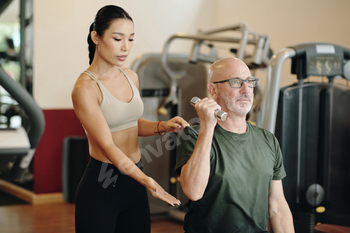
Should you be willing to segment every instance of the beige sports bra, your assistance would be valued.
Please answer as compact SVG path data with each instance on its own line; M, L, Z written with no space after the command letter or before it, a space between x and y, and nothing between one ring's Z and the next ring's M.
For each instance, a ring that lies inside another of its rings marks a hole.
M130 102L125 102L121 101L113 96L99 80L90 72L86 70L84 73L90 76L98 85L101 91L102 95L102 101L100 107L106 120L111 132L121 131L122 130L137 126L138 119L142 116L143 112L143 103L138 89L122 69L118 67L127 79L131 87L133 92L133 96Z

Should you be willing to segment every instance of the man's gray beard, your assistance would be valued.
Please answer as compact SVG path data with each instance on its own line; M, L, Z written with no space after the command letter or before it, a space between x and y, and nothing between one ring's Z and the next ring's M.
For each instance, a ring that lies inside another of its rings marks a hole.
M250 111L252 108L254 100L250 95L244 94L234 100L234 105L230 104L230 102L228 98L224 98L227 96L219 96L219 102L224 103L225 108L226 108L230 111L234 112L241 115L247 115ZM240 98L248 98L250 102L250 106L248 110L244 111L242 111L242 108L238 107L236 103Z

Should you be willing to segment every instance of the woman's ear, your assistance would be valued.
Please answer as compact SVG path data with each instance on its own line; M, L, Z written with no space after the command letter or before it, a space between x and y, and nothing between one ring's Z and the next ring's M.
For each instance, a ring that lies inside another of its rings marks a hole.
M96 31L92 31L90 34L92 41L97 45L99 42L99 37Z

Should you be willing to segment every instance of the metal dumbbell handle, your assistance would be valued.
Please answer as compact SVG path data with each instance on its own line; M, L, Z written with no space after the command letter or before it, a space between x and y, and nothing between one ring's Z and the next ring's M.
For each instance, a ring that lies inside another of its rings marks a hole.
M218 120L223 121L225 121L227 119L228 115L226 112L219 110L220 111L215 111L215 116ZM195 104L201 100L201 99L197 97L193 97L190 102L192 106L193 105L194 106Z

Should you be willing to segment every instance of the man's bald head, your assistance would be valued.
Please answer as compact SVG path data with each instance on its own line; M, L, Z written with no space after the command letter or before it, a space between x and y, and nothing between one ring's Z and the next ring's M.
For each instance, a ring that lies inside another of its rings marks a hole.
M249 77L241 77L241 74L245 74L250 71L248 67L244 62L237 58L231 57L226 57L228 58L223 58L219 60L218 60L211 65L209 69L209 82L215 82L229 79L237 77L245 79Z

